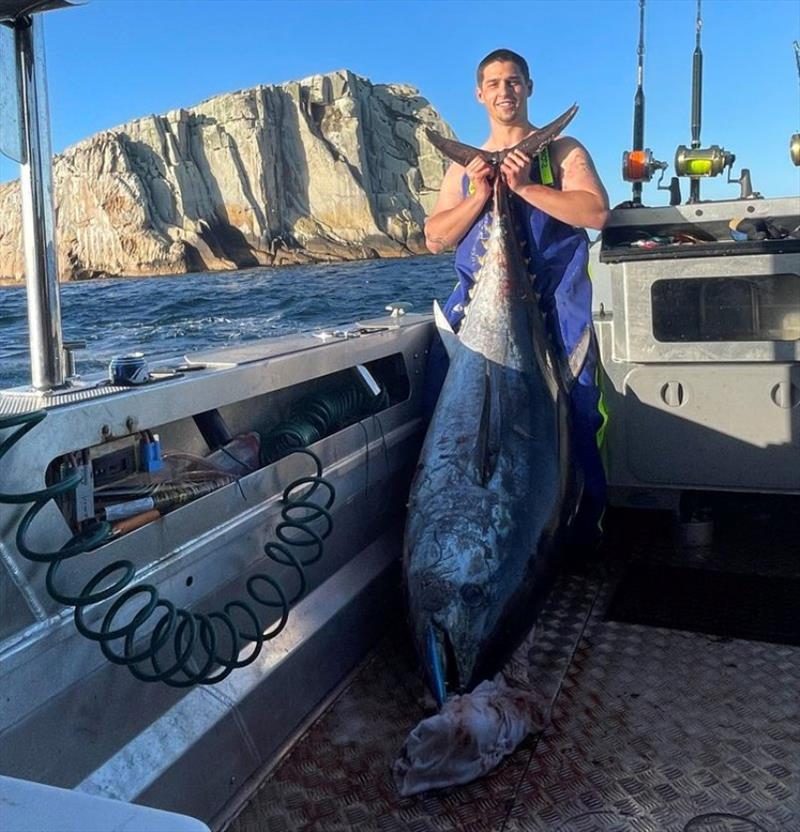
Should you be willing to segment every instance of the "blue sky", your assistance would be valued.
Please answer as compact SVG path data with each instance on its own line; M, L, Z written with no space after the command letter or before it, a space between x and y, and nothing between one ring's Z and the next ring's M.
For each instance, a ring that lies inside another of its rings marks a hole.
M474 99L474 66L488 52L503 45L528 57L536 86L530 112L535 124L548 121L576 100L581 109L570 131L588 146L614 203L628 197L631 187L620 180L620 157L631 141L638 27L638 0L567 0L544 2L371 0L94 0L81 7L47 14L46 37L54 151L58 151L87 136L139 116L192 105L214 95L263 83L274 83L346 67L377 82L406 82L418 87L465 142L481 143L487 130L484 112ZM702 143L719 144L737 154L737 165L750 167L755 188L771 197L800 191L800 170L791 165L788 154L789 135L800 130L800 87L791 41L800 38L800 4L792 0L703 0L704 101ZM646 142L658 158L672 163L676 146L690 141L691 56L694 46L695 0L647 0L645 83L647 102ZM703 185L703 197L716 198L738 195L738 188L717 181ZM18 176L15 164L1 160L0 181ZM650 185L645 186L645 200L653 205L667 200Z

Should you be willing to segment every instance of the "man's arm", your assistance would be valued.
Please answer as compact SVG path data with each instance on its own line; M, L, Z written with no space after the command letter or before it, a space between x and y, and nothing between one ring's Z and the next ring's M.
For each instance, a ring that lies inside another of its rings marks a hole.
M475 157L465 168L455 163L449 167L443 180L438 201L430 217L425 225L425 235L426 245L432 253L437 254L456 245L466 234L480 214L492 190L490 179L492 167L479 157ZM473 186L471 195L464 197L462 191L462 179L466 172Z
M590 156L584 147L575 139L564 137L553 142L550 147L551 163L559 170L561 190L533 183L530 179L530 157L518 151L508 156L501 167L509 188L533 206L570 225L601 230L606 223L608 216L608 196L597 174Z

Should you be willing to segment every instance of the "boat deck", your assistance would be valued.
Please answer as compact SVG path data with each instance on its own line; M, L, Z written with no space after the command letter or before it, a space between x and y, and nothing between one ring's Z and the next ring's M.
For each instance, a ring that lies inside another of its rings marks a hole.
M665 515L618 515L600 560L560 578L538 623L532 649L529 676L538 691L543 730L531 736L491 774L468 785L401 799L395 789L389 769L408 733L426 713L426 697L402 621L391 621L390 632L315 723L265 776L246 807L229 826L230 832L343 832L347 830L394 832L688 832L789 832L800 829L800 645L796 614L793 627L762 636L792 644L725 636L725 603L709 617L709 598L701 595L703 627L718 634L622 622L608 617L612 599L619 610L623 579L638 567L670 570L676 561L692 567L694 577L720 572L749 586L797 589L800 572L797 499L749 499L718 515L713 547L681 553L673 543ZM774 600L732 618L753 632L781 621L780 590ZM692 583L679 590L688 601L681 615L691 614ZM751 620L766 610L768 621Z

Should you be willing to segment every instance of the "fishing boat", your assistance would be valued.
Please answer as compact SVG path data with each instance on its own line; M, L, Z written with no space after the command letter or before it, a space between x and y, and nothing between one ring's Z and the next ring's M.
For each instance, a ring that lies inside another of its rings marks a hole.
M613 210L595 256L595 320L608 416L604 449L614 516L604 558L561 576L535 626L530 669L541 704L541 730L494 774L460 789L401 800L388 771L405 735L423 715L421 682L404 633L399 564L407 490L426 427L422 386L435 323L396 301L350 326L201 351L146 369L134 343L103 378L76 374L73 343L62 337L57 283L44 60L41 42L42 14L70 0L0 0L0 29L14 41L23 140L11 152L21 161L32 385L0 391L0 790L7 829L275 829L787 830L800 826L796 688L800 667L797 624L783 619L800 580L795 538L800 473L800 239L732 239L731 225L766 223L789 230L800 227L800 198L757 199L745 175L737 199L703 203L698 196L702 177L732 168L731 153L700 146L699 131L681 158L692 192L681 205L674 179L669 207L643 207L640 184L662 169L636 133L624 174L634 182L633 204Z

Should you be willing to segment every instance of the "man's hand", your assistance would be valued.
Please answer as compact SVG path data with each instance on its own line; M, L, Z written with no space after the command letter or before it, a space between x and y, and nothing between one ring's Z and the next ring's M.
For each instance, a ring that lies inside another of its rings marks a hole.
M516 151L508 155L501 166L501 171L511 190L528 203L562 222L573 226L601 230L608 219L608 196L596 173L592 160L585 148L573 138L562 137L553 141L549 148L550 162L559 187L551 187L530 181L531 160L526 154Z
M530 185L532 181L530 177L531 165L531 158L526 154L519 150L514 150L505 157L500 169L506 183L511 191L517 193L526 186Z
M484 209L487 201L491 194L495 171L492 166L479 156L475 156L466 167L453 163L445 174L437 203L425 226L426 245L432 253L437 254L455 245L465 236ZM469 182L469 191L465 196L463 179L466 172Z
M483 204L492 192L493 168L481 156L476 156L467 165L465 169L467 175L470 181L469 196L474 197Z

